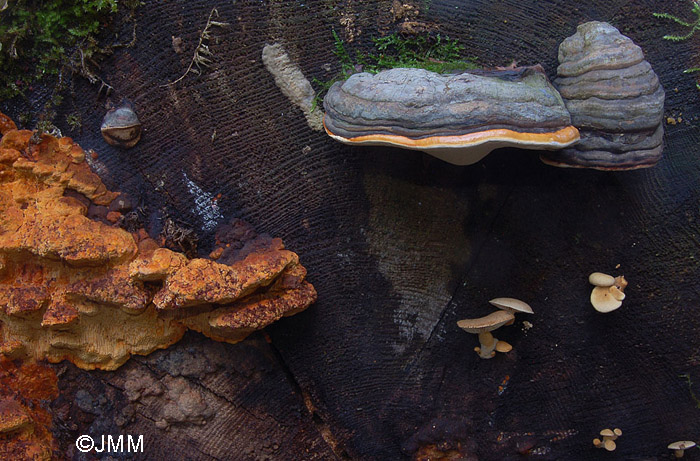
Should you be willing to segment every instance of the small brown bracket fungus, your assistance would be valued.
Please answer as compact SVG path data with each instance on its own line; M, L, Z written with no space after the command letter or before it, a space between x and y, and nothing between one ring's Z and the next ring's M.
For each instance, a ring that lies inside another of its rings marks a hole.
M421 69L405 68L388 69L377 74L357 73L344 82L338 82L333 85L324 99L324 128L330 137L346 144L391 146L422 151L455 165L469 165L477 162L493 150L502 147L515 147L540 150L562 149L580 140L578 130L571 125L570 117L559 94L549 82L541 66L532 66L505 70L477 71L443 75Z
M142 131L142 126L135 112L132 104L127 101L123 101L120 105L109 110L104 117L101 127L101 132L106 142L113 146L124 148L130 148L136 145L140 139Z
M674 451L674 456L677 458L682 458L684 455L684 451L691 448L695 447L696 443L692 441L677 441L669 444L667 448Z
M611 312L619 308L625 298L624 289L627 285L627 282L623 276L614 277L599 272L595 272L589 275L589 282L595 286L591 293L590 301L593 306L598 312L605 313Z
M470 333L479 334L480 347L474 348L480 357L486 359L494 357L496 353L498 341L490 332L514 320L514 314L508 311L500 310L492 313L486 316L474 319L464 319L457 322L457 326ZM507 349L507 347L502 347L502 349ZM506 342L506 346L509 346Z

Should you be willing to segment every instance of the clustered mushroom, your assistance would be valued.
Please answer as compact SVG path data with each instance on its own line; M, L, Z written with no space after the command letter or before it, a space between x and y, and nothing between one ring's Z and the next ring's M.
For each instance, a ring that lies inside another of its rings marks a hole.
M684 455L684 451L691 448L695 447L696 443L692 441L677 441L669 444L667 448L674 451L674 456L677 458L682 458Z
M602 439L596 437L593 441L594 446L597 448L603 448L608 451L613 451L616 449L616 445L615 441L618 437L622 435L621 429L617 428L613 429L604 429L600 431L600 435Z
M527 313L534 313L531 307L526 303L517 299L511 298L496 298L489 301L489 303L501 309L483 317L472 319L464 319L457 322L458 326L469 333L478 334L480 346L473 348L480 358L486 359L493 358L497 352L506 353L512 351L512 345L504 341L500 341L493 336L491 332L499 328L504 325L511 325L514 321L516 312Z
M614 277L600 272L595 272L589 275L589 281L594 287L591 293L590 300L592 305L598 312L605 313L611 312L619 308L625 298L624 290L628 283L623 276Z

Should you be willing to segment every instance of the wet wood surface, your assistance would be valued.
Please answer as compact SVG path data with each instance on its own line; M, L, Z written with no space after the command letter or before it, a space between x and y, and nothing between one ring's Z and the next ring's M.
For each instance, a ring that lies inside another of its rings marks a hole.
M138 8L136 46L117 52L102 67L102 77L115 88L107 99L85 81L76 81L74 97L60 108L58 125L84 147L100 154L92 165L110 187L137 196L152 232L166 215L197 231L204 254L212 242L206 214L197 204L197 194L221 195L219 223L237 216L278 238L299 255L320 297L314 306L234 345L216 343L192 333L170 349L134 359L115 372L88 372L59 364L61 397L52 405L61 456L87 460L72 445L79 434L145 434L144 452L133 459L403 459L432 444L483 460L520 459L528 447L532 459L602 459L592 440L602 428L622 428L615 453L604 453L606 459L670 459L667 443L700 438L700 377L700 161L699 94L691 75L681 73L700 59L699 37L677 44L662 40L664 34L681 32L670 23L651 17L656 10L689 17L689 2L637 1L472 0L402 3L386 1L308 2L156 2ZM666 90L666 116L680 122L667 125L665 158L653 169L616 173L548 167L539 161L535 152L502 148L471 167L456 167L419 153L395 149L347 147L309 128L302 113L283 96L259 58L265 43L282 42L307 76L327 80L339 69L333 50L332 29L352 47L368 50L374 37L396 31L409 18L460 40L483 66L541 63L551 78L555 74L557 45L585 20L608 20L642 47ZM477 338L457 329L456 320L490 313L489 299L501 296L523 298L536 312L496 334L514 346L513 352L483 361L473 351ZM134 103L145 129L139 146L123 152L104 144L98 131L107 100L117 101L124 96ZM604 316L589 305L589 272L623 273L630 283L622 309ZM173 84L187 67L206 19L214 6L228 26L211 32L212 65ZM82 116L82 129L72 133L62 121L76 108ZM204 402L201 411L177 412L177 404ZM173 49L173 37L183 38L183 52ZM24 107L2 108L16 119Z

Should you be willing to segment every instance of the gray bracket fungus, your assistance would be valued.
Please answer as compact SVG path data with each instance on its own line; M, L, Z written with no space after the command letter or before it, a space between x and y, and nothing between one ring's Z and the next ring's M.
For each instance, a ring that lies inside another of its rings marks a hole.
M324 126L329 136L345 144L392 146L422 151L456 165L473 164L498 147L516 147L549 151L539 154L542 161L553 166L591 168L605 170L627 170L654 166L662 156L664 90L640 47L609 24L595 21L579 25L576 33L562 42L559 48L556 85L561 94L549 82L540 66L490 71L473 71L457 74L442 75L419 69L395 68L375 74L359 73L333 85L324 99Z
M571 118L560 95L548 80L540 66L488 71L473 71L456 74L439 74L422 69L404 68L389 69L376 74L356 73L345 81L334 83L324 99L324 126L329 136L343 143L352 144L392 146L422 151L456 165L474 164L494 149L502 147L518 147L528 149L560 149L579 141L579 132L571 124Z
M574 35L564 40L559 47L557 77L554 82L560 92L571 115L572 122L581 132L581 141L574 146L555 153L542 153L543 162L557 166L585 167L606 170L624 170L654 166L661 157L663 146L663 120L664 91L640 47L610 24L595 21L579 25Z

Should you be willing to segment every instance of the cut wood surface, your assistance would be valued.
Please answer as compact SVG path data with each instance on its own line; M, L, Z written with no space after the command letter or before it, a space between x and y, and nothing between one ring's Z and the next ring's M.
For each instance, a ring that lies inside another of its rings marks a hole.
M236 345L220 344L192 332L170 349L131 359L116 372L84 372L69 364L58 365L60 396L52 405L59 457L88 460L74 448L79 434L144 434L144 451L132 459L210 460L257 459L338 459L391 460L418 456L430 447L480 460L521 459L528 450L532 459L670 459L669 442L700 439L700 293L700 99L693 75L681 73L700 61L700 36L675 44L661 37L683 31L671 22L654 18L651 13L665 11L690 19L690 3L643 0L370 1L191 1L148 2L137 9L137 44L120 50L101 65L101 77L115 88L107 99L85 80L75 80L74 95L59 108L56 124L84 148L98 152L88 160L109 188L135 196L151 233L157 234L166 216L197 232L201 254L211 251L215 227L237 217L282 240L298 255L318 293L318 301L305 312L284 319ZM329 79L340 69L331 33L334 29L350 49L371 50L371 38L419 26L459 40L482 67L542 64L550 78L555 75L558 44L588 19L608 21L641 46L666 90L666 149L656 168L617 173L549 167L533 151L499 149L475 165L457 168L418 152L376 147L349 147L309 128L303 112L287 100L261 61L264 44L281 43L308 78ZM494 297L516 297L529 303L535 312L493 333L514 346L512 351L484 361L473 351L479 340L456 327L457 320L489 314ZM140 144L122 151L104 143L99 130L107 102L132 101L144 128ZM623 274L629 282L621 309L600 315L590 304L589 273ZM210 31L211 66L175 82L187 68L213 7L228 25ZM591 443L602 428L622 428L615 453L604 453ZM0 108L15 119L30 107L20 101ZM71 132L64 118L76 109L82 118L81 130Z

